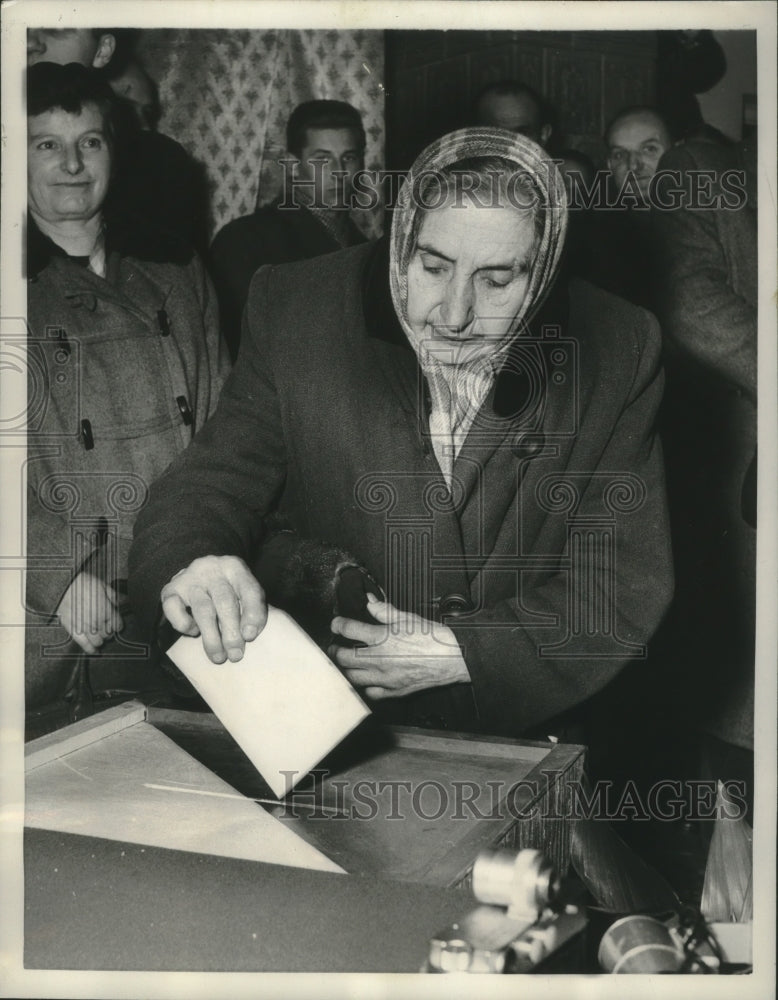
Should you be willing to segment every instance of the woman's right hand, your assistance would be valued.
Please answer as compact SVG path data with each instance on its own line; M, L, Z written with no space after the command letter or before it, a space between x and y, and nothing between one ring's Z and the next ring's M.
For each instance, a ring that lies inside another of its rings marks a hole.
M213 663L222 663L227 659L234 663L242 659L246 642L252 641L263 629L267 619L267 607L263 590L243 560L235 556L206 556L197 559L174 576L161 592L162 609L168 621L180 633L192 636L201 635L205 652Z

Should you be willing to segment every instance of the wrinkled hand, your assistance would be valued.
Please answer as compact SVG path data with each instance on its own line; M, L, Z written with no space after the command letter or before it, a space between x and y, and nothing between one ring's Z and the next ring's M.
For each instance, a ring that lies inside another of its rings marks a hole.
M120 598L113 587L91 573L83 571L74 578L62 598L56 612L60 622L74 641L88 654L95 655L106 639L123 628L123 621L118 609Z
M234 663L242 659L246 642L252 641L263 630L267 617L267 608L263 590L243 560L235 556L206 556L195 560L174 576L161 592L162 609L168 621L180 633L192 636L201 635L205 652L213 663L222 663L227 659Z
M436 624L412 613L400 611L388 602L380 602L369 595L368 609L378 624L370 624L340 617L333 619L331 632L367 644L362 648L350 648L333 644L328 651L330 658L339 665L353 686L364 689L365 696L373 700L404 696L433 687L459 682L470 683L470 676L453 632L446 626Z

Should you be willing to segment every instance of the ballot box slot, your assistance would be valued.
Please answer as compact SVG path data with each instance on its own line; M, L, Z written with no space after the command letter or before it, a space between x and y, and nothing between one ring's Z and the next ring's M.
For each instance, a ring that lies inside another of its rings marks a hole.
M382 727L367 719L282 801L277 799L221 724L209 713L182 712L149 708L149 721L234 788L257 803L349 873L446 886L467 886L473 858L483 846L536 847L547 852L558 867L567 868L570 848L570 822L564 813L570 785L581 777L584 754L582 747L398 727Z

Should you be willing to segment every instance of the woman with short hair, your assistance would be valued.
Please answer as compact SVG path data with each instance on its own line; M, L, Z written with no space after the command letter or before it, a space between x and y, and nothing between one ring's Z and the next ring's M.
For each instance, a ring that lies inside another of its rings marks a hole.
M91 670L94 687L133 687L148 662L146 646L136 643L122 599L134 519L146 499L150 485L185 447L214 410L228 368L212 287L196 254L176 237L122 215L121 206L110 202L115 162L114 95L97 73L77 64L42 63L28 69L28 226L27 255L29 343L26 690L29 710L60 703L83 656L100 658L100 670Z

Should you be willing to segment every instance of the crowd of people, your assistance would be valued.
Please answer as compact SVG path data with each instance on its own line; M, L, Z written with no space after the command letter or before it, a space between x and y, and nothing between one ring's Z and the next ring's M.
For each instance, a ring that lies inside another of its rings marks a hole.
M205 174L180 145L157 131L160 102L152 80L132 57L112 67L118 34L105 28L28 32L28 324L44 376L33 388L46 414L29 443L25 692L30 720L77 718L102 693L158 687L185 699L189 690L163 655L165 630L200 636L213 663L238 660L264 624L268 602L287 608L310 631L382 718L403 723L503 735L580 739L603 757L673 703L672 719L707 734L706 760L717 776L748 775L753 735L755 483L756 479L756 216L754 150L686 117L682 127L657 107L626 107L607 125L605 169L563 143L556 112L541 95L517 80L488 85L463 114L463 127L420 150L393 208L386 238L366 241L349 198L364 161L365 134L359 112L343 100L307 100L289 117L286 141L294 194L224 226L208 246ZM675 203L660 203L662 174L674 181Z

